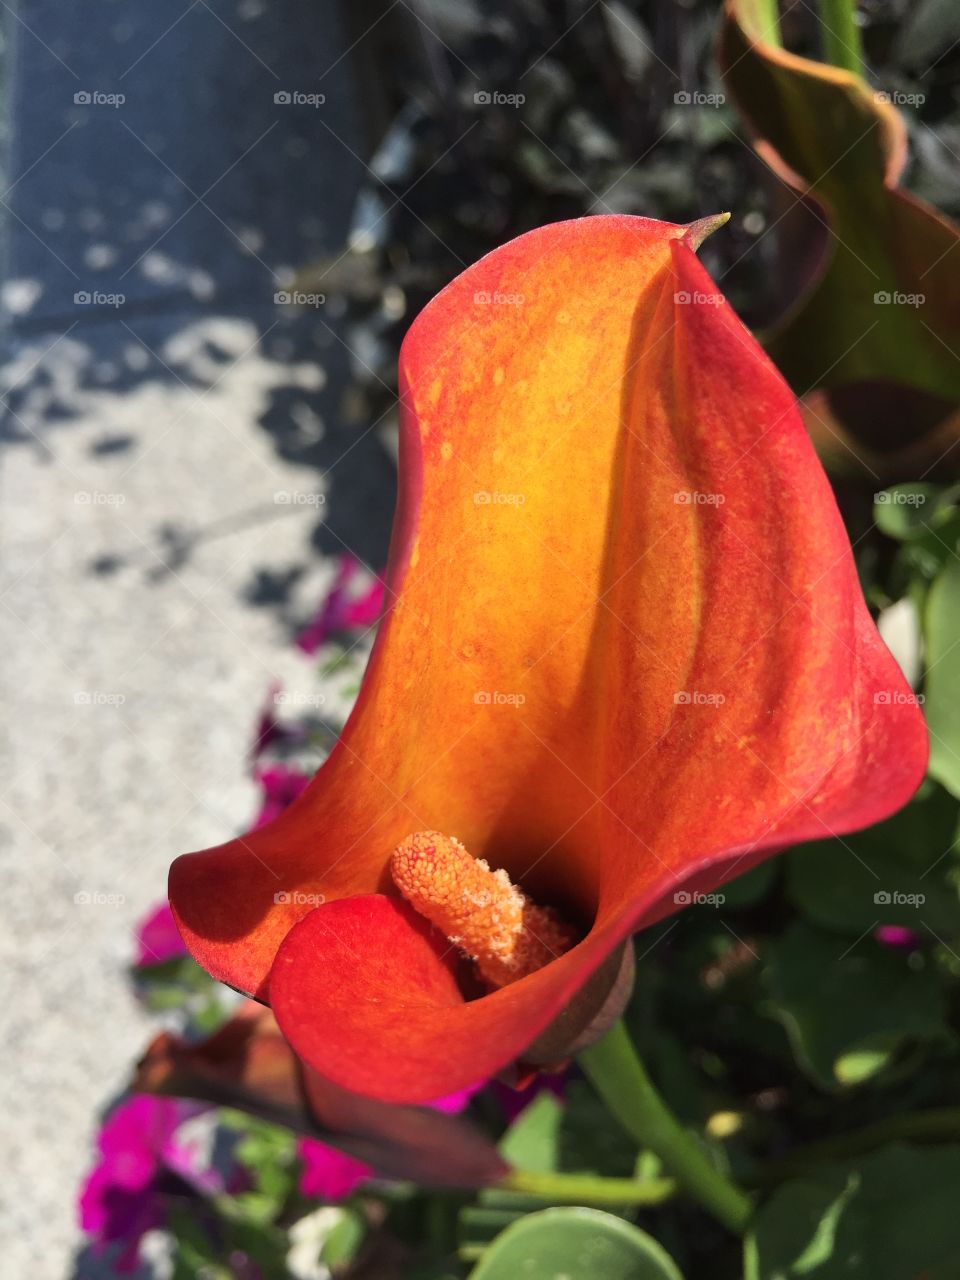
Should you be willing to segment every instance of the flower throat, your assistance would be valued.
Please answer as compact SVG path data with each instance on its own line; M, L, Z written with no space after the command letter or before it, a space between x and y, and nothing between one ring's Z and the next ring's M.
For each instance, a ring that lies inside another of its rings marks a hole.
M435 832L417 832L405 838L392 854L391 871L394 883L408 902L477 965L480 976L493 988L500 988L529 975L570 949L577 940L577 934L553 909L532 903L510 880L505 869L491 870L487 862L473 857L457 839Z

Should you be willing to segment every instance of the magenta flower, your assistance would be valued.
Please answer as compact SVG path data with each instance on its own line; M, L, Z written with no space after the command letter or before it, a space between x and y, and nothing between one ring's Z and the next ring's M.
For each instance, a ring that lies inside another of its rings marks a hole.
M432 1109L447 1114L458 1114L463 1111L477 1092L483 1087L486 1082L483 1081L435 1100L428 1104Z
M378 620L383 608L384 584L379 578L365 590L349 589L363 567L353 556L345 555L340 560L332 588L313 621L301 632L296 641L298 647L309 656L313 656L330 637L345 631L369 628Z
M254 824L253 830L258 829L278 816L305 790L310 780L309 776L297 767L278 763L269 766L254 768L254 777L262 788L261 807Z
M267 697L259 713L251 753L251 761L254 765L269 748L276 746L302 743L305 736L304 728L299 723L285 724L278 719L277 709L283 684L276 682L270 685Z
M507 1120L511 1123L542 1093L549 1092L560 1101L564 1101L567 1078L567 1074L541 1074L520 1089L511 1088L497 1081L493 1082L493 1093Z
M116 1269L122 1273L136 1270L140 1240L145 1233L166 1223L168 1193L175 1185L172 1175L204 1194L223 1190L222 1180L213 1169L204 1168L196 1150L177 1136L180 1125L207 1109L201 1104L138 1094L122 1102L108 1117L97 1138L99 1159L82 1188L79 1199L80 1228L93 1238L95 1250L101 1252L110 1244L121 1242L124 1246L116 1260Z
M316 1197L335 1202L346 1198L360 1185L375 1173L372 1167L341 1151L313 1139L301 1138L297 1145L297 1153L303 1165L299 1185L300 1192L305 1196Z
M904 950L914 950L920 942L919 934L908 927L897 925L881 925L874 930L874 937L880 944L893 949Z
M135 962L137 966L148 966L158 964L187 954L187 950L181 938L168 903L164 901L140 920L136 928L137 957Z

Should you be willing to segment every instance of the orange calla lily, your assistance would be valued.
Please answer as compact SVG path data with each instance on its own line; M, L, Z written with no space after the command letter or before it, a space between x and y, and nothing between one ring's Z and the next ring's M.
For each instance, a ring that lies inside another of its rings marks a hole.
M627 936L790 843L867 826L904 804L920 781L927 753L922 718L866 610L840 516L786 385L699 265L694 249L720 219L684 227L624 216L601 216L543 227L507 244L464 272L426 307L407 334L401 357L402 442L399 499L387 578L388 607L357 705L337 746L304 795L281 818L240 840L177 860L171 871L171 905L192 954L216 977L269 1002L290 1045L315 1072L354 1092L401 1103L433 1099L538 1053L532 1042L559 1027L570 1044L603 1000ZM535 972L488 994L467 998L451 945L396 894L388 870L392 850L412 831L447 831L581 930L582 940ZM575 1018L595 972L607 977Z

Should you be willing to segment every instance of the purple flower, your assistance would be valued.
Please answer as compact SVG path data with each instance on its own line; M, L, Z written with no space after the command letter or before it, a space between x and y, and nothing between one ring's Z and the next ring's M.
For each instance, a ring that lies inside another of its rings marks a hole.
M154 908L139 921L136 930L137 953L136 966L150 966L188 954L178 930L168 903L164 902Z
M361 1184L374 1174L374 1170L370 1166L345 1153L313 1139L302 1138L298 1141L297 1152L302 1164L299 1188L303 1195L337 1202L347 1197Z
M93 1237L98 1252L117 1241L124 1245L115 1263L119 1272L136 1270L140 1240L146 1232L165 1224L167 1203L162 1184L165 1175L174 1174L201 1193L222 1190L222 1181L215 1171L203 1168L198 1152L189 1143L177 1137L177 1130L187 1120L205 1111L204 1105L139 1094L124 1101L110 1113L97 1138L98 1161L86 1180L78 1199L81 1230Z
M495 1081L493 1085L494 1093L507 1119L511 1124L542 1092L550 1092L560 1101L564 1101L567 1076L565 1072L560 1074L538 1074L533 1081L521 1089L514 1089Z
M251 760L254 765L265 752L272 746L301 743L304 739L304 729L298 724L287 725L281 723L277 715L277 708L283 684L276 682L270 686L267 697L259 713L251 753Z
M918 933L908 927L897 925L881 925L874 930L874 937L880 944L893 949L904 950L913 950L918 946L920 939Z
M331 636L346 631L368 628L376 622L383 608L384 586L379 578L363 592L350 592L349 587L363 566L353 557L346 555L341 557L332 587L314 619L298 636L296 642L301 650L312 657Z
M284 732L276 715L277 695L283 687L278 681L270 685L267 697L258 716L251 755L254 763L261 754L284 736Z
M269 766L255 768L254 777L262 788L261 807L254 824L253 830L263 826L284 811L306 788L310 780L309 776L296 767L277 763Z
M458 1114L465 1109L475 1094L483 1087L486 1081L482 1081L464 1089L436 1100L428 1104L432 1109L447 1114Z

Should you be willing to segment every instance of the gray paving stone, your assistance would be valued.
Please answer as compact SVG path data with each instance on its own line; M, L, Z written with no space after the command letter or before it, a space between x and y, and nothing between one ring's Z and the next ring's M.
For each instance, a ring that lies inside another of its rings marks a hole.
M7 716L0 731L0 845L3 861L0 1016L3 1026L8 1176L0 1190L6 1274L53 1280L73 1274L75 1193L89 1160L98 1111L116 1094L151 1028L133 1003L124 977L134 920L161 897L171 856L227 838L251 818L256 803L244 760L258 706L272 680L310 681L309 664L289 645L293 624L316 600L331 566L323 557L348 547L382 562L392 502L393 468L379 432L343 422L339 404L349 369L333 310L298 312L273 300L278 274L342 245L362 170L345 48L331 5L191 2L159 6L110 0L78 7L31 0L6 18L12 112L2 297L7 307L2 365L5 412L0 429L0 640ZM323 108L273 102L275 92L326 93ZM74 93L125 93L122 105L74 102ZM122 304L74 302L75 293L123 294ZM321 508L276 495L323 493ZM77 1274L99 1274L88 1257Z

